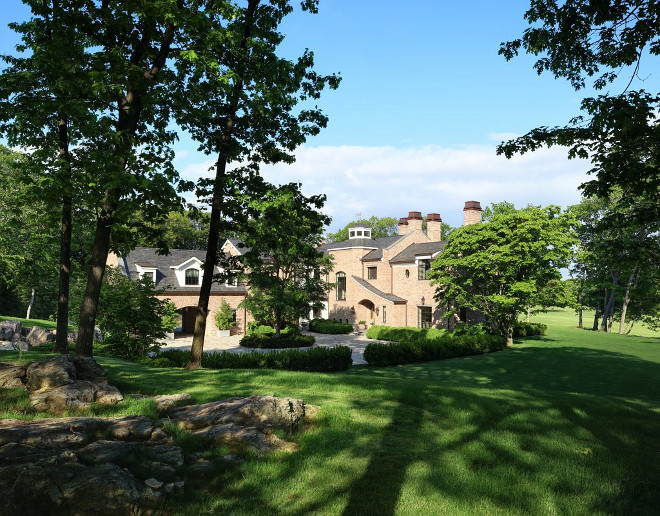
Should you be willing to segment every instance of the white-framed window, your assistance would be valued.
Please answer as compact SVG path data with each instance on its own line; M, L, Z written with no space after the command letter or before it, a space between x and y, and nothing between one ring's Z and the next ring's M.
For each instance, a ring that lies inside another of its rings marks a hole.
M199 270L197 269L190 268L185 270L185 285L199 285Z
M156 283L156 271L143 271L140 275L141 280L142 279L147 278L154 283Z

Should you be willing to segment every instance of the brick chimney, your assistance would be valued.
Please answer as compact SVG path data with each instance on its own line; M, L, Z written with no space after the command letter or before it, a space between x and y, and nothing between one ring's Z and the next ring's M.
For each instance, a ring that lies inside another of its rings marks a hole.
M408 232L412 232L417 230L420 231L422 230L422 225L423 221L422 217L421 212L415 211L410 211L407 219L408 223Z
M405 235L408 231L408 222L407 218L403 217L399 219L398 226L398 234L401 235Z
M440 214L436 213L429 213L427 216L427 236L432 242L436 242L441 241L441 237L442 221Z
M463 211L464 211L464 225L467 225L479 223L481 221L481 217L482 209L479 201L467 201L465 204Z

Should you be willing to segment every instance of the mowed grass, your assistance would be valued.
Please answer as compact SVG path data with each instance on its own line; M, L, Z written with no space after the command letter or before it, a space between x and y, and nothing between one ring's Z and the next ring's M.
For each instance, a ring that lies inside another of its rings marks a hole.
M112 382L125 392L158 393L189 392L197 403L238 395L265 394L298 397L321 407L319 417L296 437L300 450L252 458L248 463L227 468L218 479L208 479L188 489L184 499L172 502L168 510L175 514L289 515L308 514L348 515L489 514L657 514L660 501L660 338L622 336L579 330L560 324L551 326L546 337L517 340L513 348L500 353L388 368L357 367L343 374L316 374L270 371L230 371L154 369L112 359L102 359ZM137 413L152 410L150 406L133 403L106 412Z

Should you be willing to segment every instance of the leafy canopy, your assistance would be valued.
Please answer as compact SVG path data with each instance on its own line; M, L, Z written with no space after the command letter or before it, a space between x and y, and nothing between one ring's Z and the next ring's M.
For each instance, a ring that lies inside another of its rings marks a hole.
M593 166L589 173L597 177L581 186L585 194L606 197L617 185L627 193L647 199L634 215L643 218L658 217L660 201L660 175L657 170L660 163L660 125L657 113L660 106L659 92L629 89L637 78L643 59L654 60L660 53L660 3L646 0L612 0L606 1L576 0L568 2L553 0L533 0L525 16L530 25L521 38L501 44L500 53L509 61L522 50L539 57L534 66L539 74L548 71L558 78L566 78L576 90L586 87L588 77L592 79L595 90L618 89L618 94L607 93L583 99L581 106L583 114L574 118L564 127L539 127L518 138L498 145L498 153L509 157L545 146L560 145L569 147L569 157L591 158ZM623 84L613 82L622 75Z
M325 195L306 197L301 193L299 184L292 183L278 187L272 187L259 199L252 202L252 208L259 212L259 216L251 220L246 233L242 239L247 249L242 257L251 289L243 305L262 322L273 323L278 335L283 323L307 316L311 310L319 308L330 286L325 279L331 267L331 260L316 249L321 244L323 229L330 219L319 211L325 202Z
M543 298L538 294L552 282L561 278L559 269L567 265L575 240L571 226L571 217L561 213L558 206L550 206L546 208L531 207L495 216L488 222L460 227L451 233L443 252L434 261L429 276L436 287L436 300L457 308L465 307L481 312L489 323L501 333L511 339L513 326L521 312L525 311L532 302Z

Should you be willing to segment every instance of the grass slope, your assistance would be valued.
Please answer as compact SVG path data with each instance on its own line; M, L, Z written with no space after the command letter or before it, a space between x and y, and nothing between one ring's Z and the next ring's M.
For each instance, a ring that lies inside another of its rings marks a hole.
M220 482L208 481L171 507L174 514L293 515L307 513L335 515L500 514L656 514L660 503L660 443L660 339L608 335L552 325L546 337L516 341L516 346L501 353L389 368L357 367L343 374L314 374L274 371L229 371L154 369L110 359L102 359L112 382L125 392L161 393L190 392L197 403L258 392L297 397L323 408L316 422L298 437L300 452L267 456L227 470ZM150 412L152 406L132 402L119 409L123 413Z

